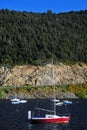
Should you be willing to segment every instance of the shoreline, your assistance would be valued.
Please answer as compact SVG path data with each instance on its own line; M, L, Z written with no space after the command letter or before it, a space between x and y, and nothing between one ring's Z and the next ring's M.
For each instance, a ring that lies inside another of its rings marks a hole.
M29 93L25 94L21 93L22 94L18 94L17 97L19 98L32 99L53 99L53 95L51 94L47 95L45 94L41 95L37 95L37 93L35 94L27 94ZM79 97L78 97L73 93L69 92L65 93L61 91L60 93L56 95L56 99L79 99ZM15 96L11 94L12 95L8 94L5 94L4 97L0 98L1 99L10 99ZM25 96L22 96L23 95Z

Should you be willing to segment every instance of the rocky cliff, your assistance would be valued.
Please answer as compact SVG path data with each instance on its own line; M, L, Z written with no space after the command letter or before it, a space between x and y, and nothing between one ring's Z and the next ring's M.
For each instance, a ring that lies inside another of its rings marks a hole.
M71 66L63 64L64 63L60 63L56 65L53 65L53 68L51 64L48 64L44 66L29 66L31 65L27 66L26 65L24 66L16 66L10 69L11 68L5 67L1 67L0 70L0 82L1 86L10 86L17 85L15 86L28 85L34 85L32 86L39 85L41 86L46 85L51 85L55 82L58 85L67 84L71 84L86 83L87 81L87 65L85 64L76 64ZM56 80L53 80L52 74L53 70L54 67L54 79Z

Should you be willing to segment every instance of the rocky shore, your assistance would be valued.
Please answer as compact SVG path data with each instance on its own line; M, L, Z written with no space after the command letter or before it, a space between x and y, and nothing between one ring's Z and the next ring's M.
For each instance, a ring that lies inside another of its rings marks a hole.
M59 64L53 65L54 71L54 81L52 78L52 66L51 64L47 64L44 66L32 66L28 65L20 66L16 66L12 68L11 68L4 66L0 67L0 84L1 88L11 86L15 86L19 87L24 86L29 86L29 85L34 87L41 86L41 87L49 85L53 85L55 81L56 86L57 85L63 85L74 84L78 84L87 83L87 65L83 63L81 63L73 65L66 65L62 63L57 63ZM46 93L33 93L35 94L29 93L24 93L24 96L26 98L48 98L52 96L50 93L46 95L44 94ZM67 93L61 92L57 92L56 97L59 98L77 98L75 94L68 92ZM4 99L5 98L11 98L13 94L14 93L5 93ZM19 93L19 96L23 95L22 93Z
M24 94L26 93L19 93L18 95L17 93L17 97L21 98L30 99L39 99L37 98L42 99L53 98L53 94L51 93L47 94L43 93L31 93L33 94L28 93ZM61 93L60 91L57 95L56 93L56 98L59 99L78 99L78 98L74 93L68 92L65 93L61 91ZM3 98L6 99L11 99L14 95L14 93L10 93L6 94L6 92Z

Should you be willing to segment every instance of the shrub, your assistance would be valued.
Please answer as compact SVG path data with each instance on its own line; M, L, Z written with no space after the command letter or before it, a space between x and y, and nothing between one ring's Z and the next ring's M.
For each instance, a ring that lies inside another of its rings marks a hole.
M0 98L3 98L4 96L4 92L0 87Z
M85 95L87 94L83 93L77 93L79 94L75 94L80 98L85 98Z

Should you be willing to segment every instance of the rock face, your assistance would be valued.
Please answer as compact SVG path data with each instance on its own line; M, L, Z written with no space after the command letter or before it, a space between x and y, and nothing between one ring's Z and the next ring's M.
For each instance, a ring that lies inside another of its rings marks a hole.
M48 64L44 66L15 66L14 68L10 69L6 67L1 67L0 70L0 82L1 86L10 86L17 85L15 86L27 85L31 85L35 86L39 85L42 86L47 85L51 85L55 82L58 85L70 84L85 83L87 82L87 65L85 64L76 64L71 66L65 65L61 63L60 63L56 65L53 65L53 68L51 64ZM53 69L54 67L54 81L52 75Z
M59 92L57 96L55 96L59 99L68 99L66 98L71 99L77 99L78 97L73 93L69 92L65 93L63 92Z

